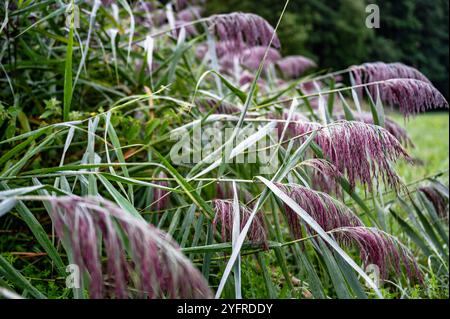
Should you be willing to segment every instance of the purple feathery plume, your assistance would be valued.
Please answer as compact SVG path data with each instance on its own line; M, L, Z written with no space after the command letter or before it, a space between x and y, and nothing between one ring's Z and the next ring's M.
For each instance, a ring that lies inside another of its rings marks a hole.
M394 271L398 276L401 272L401 266L403 265L409 278L414 281L423 282L423 277L416 261L410 251L395 238L392 236L375 228L359 227L346 227L337 229L335 236L340 243L347 246L355 245L359 250L361 259L365 267L371 264L377 265L380 271L380 275L381 279L386 279L390 271Z
M330 231L337 228L346 227L362 226L363 225L359 218L346 206L333 198L327 194L315 191L299 185L287 185L287 186L279 184L280 187L303 209L326 231ZM289 206L285 205L285 211L291 232L294 238L299 239L303 237L300 217ZM309 233L313 232L308 226L307 228Z
M227 53L223 55L220 57L218 62L220 67L220 72L225 74L232 75L234 70L237 65L239 65L239 59L237 55L232 52L231 53Z
M442 217L447 217L449 211L448 207L448 203L438 190L435 187L431 186L423 186L419 188L418 187L418 191L422 193L432 204L435 209L437 214Z
M280 70L286 78L294 79L299 77L307 70L318 66L316 64L313 60L303 56L297 55L295 56L288 56L280 60L276 63Z
M371 191L373 181L377 184L380 179L386 184L397 190L401 187L401 183L400 179L394 170L391 164L402 158L410 162L411 159L400 143L393 135L383 128L361 122L347 121L343 121L338 124L330 126L325 130L320 131L317 137L317 141L321 148L325 158L335 165L339 171L348 178L351 188L354 188L357 180Z
M398 124L392 120L386 117L385 120L385 124L384 128L390 133L405 146L414 146L412 141L409 136L406 130ZM360 121L369 124L374 124L373 117L371 113L363 112L364 113L355 114L354 117L356 121ZM345 120L345 113L341 113L336 115L336 120Z
M238 52L247 47L252 46L268 46L274 34L274 38L271 44L276 48L280 48L280 42L273 28L266 20L256 14L236 12L235 13L214 15L209 18L207 22L212 33L216 34L220 39L222 41L229 41L235 45L229 47L229 49Z
M327 232L331 233L340 244L348 247L354 245L359 249L361 259L365 265L374 264L379 267L381 277L386 278L390 270L394 270L398 275L400 272L402 263L410 279L417 279L421 281L422 277L416 262L409 251L394 238L387 234L374 228L369 228L365 227L360 219L346 206L325 193L320 193L299 185L282 185L278 185ZM300 217L289 206L285 205L285 212L292 233L295 238L299 239L303 237ZM308 225L306 228L309 234L316 234Z
M342 195L341 187L339 186L338 182L342 175L333 164L323 159L313 158L314 159L309 159L302 162L301 165L313 168L312 179L312 183L314 187L324 192L329 193L333 193L341 197Z
M177 15L178 20L184 21L187 22L191 22L195 20L200 19L202 14L203 8L198 6L192 6L178 12Z
M219 101L209 98L205 98L207 99L199 99L196 103L198 107L201 112L209 112L210 110L214 110L214 113L219 114L238 114L242 111L241 110L240 108L225 101Z
M407 79L413 79L420 80L424 82L431 83L427 77L415 68L411 67L399 62L393 63L374 62L372 63L365 63L361 65L357 66L353 66L350 68L356 85L361 84L382 81L390 79L398 79L402 78Z
M260 46L252 47L244 50L240 58L240 61L243 66L251 70L257 70L265 55L266 47ZM273 48L269 48L265 61L264 66L265 70L270 64L273 64L280 59L281 59L281 55L278 50Z
M157 211L161 211L167 208L169 203L169 193L167 190L155 187L153 190L153 202L151 206L151 208ZM167 175L163 172L158 173L158 179L161 179L157 181L156 180L155 184L160 185L164 187L168 187L169 185L166 179Z
M402 113L406 116L413 115L430 109L434 109L443 107L447 108L449 107L448 103L441 93L432 85L424 81L413 79L391 79L379 84L380 96L383 102L385 102L393 106L398 106L401 113Z
M294 137L299 138L300 142L304 141L311 132L318 131L314 141L322 148L323 157L332 163L349 181L351 189L354 189L357 180L371 192L374 182L378 183L380 179L386 184L397 190L400 188L401 184L400 178L393 169L392 164L401 158L411 162L412 160L396 138L384 128L366 123L354 121L339 121L325 127L318 123L314 122L300 121L288 124L289 133Z
M216 199L217 200L213 200L213 207L216 213L213 222L214 230L216 227L219 220L221 224L221 237L224 242L231 241L231 236L233 228L233 214L234 212L233 201ZM247 235L248 240L253 244L262 245L266 250L268 247L267 236L264 221L261 214L257 214L253 220ZM241 223L240 230L242 230L252 212L249 208L241 204L239 208L241 214L240 219Z
M57 234L67 250L71 252L73 260L89 278L89 290L91 298L101 298L112 297L120 299L133 297L148 298L211 298L212 294L207 283L201 274L181 252L176 243L165 233L144 221L133 216L112 203L101 198L69 196L52 198L52 216ZM102 265L103 253L105 254L106 264L106 274ZM114 292L107 289L111 284L114 288Z

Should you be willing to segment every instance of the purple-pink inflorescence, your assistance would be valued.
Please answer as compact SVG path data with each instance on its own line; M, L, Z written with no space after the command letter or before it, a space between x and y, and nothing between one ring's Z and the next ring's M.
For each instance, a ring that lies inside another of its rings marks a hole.
M401 275L401 270L402 264L405 269L407 275L410 280L423 283L423 277L416 261L410 251L392 236L375 228L361 227L344 227L337 230L335 236L341 244L349 247L353 245L357 247L360 253L360 257L365 267L371 264L378 266L380 273L380 279L387 279L389 272L394 271L397 275Z
M191 22L200 18L203 10L203 8L198 6L191 6L178 12L177 15L178 20L184 21L187 22Z
M442 94L431 84L420 80L412 79L391 79L379 84L380 96L383 102L387 103L393 106L398 106L401 113L402 113L406 116L413 115L434 108L447 108L449 107L448 103Z
M67 251L71 253L72 260L88 278L90 298L128 298L132 297L147 298L211 298L212 294L207 283L201 274L181 252L177 244L171 239L169 235L140 219L123 210L114 204L101 198L87 197L67 196L51 198L52 217L57 235L62 241ZM104 265L102 258L106 258L106 265ZM113 286L113 292L109 287Z
M333 164L338 170L342 174L346 176L350 184L352 190L358 181L371 192L374 183L378 184L379 180L397 190L401 187L401 183L400 179L392 167L392 163L400 159L404 159L411 162L412 160L396 138L384 128L378 126L355 121L341 121L335 122L327 126L315 122L299 121L288 124L289 134L302 142L313 132L318 132L314 140L320 147L324 158Z
M252 47L244 50L240 57L240 63L245 67L251 70L257 70L264 57L266 51L266 47L262 46ZM264 65L265 69L270 65L281 59L281 55L278 50L273 48L269 48L267 54Z
M276 48L280 48L280 42L272 26L263 18L257 15L250 13L235 12L235 13L213 15L208 20L208 24L211 31L218 36L221 41L229 41L228 50L238 52L250 46L268 46L271 42L273 36L272 46Z
M440 192L434 187L430 185L431 186L423 186L419 188L418 187L418 191L422 193L432 204L435 209L436 213L440 216L444 218L448 217L449 210L448 203Z
M293 79L299 77L306 71L317 66L314 61L304 56L297 55L295 56L289 56L285 57L277 62L276 64L286 79L287 78Z
M342 175L333 164L323 159L313 158L314 159L309 159L302 162L301 165L313 168L312 177L312 185L316 188L327 193L333 193L338 196L342 196L342 192L339 183L340 179Z
M231 241L233 226L233 218L234 212L233 201L215 199L217 200L213 200L213 207L216 214L213 221L214 230L220 221L221 227L221 237L223 241ZM252 244L261 245L266 249L268 248L267 236L264 221L260 213L254 218L250 227L247 237ZM239 205L240 215L240 230L242 230L252 212L249 208L241 204Z
M288 185L288 187L279 184L289 196L315 220L326 232L337 228L363 225L357 216L346 206L334 199L326 193L321 193L299 185ZM300 218L289 206L285 205L285 211L292 234L297 240L303 237ZM308 232L312 230L307 227Z
M356 246L360 253L360 257L365 266L372 264L379 266L381 278L385 279L392 270L399 274L402 265L405 267L408 277L413 280L422 281L422 276L416 262L409 251L393 237L377 229L365 227L360 219L346 206L324 193L317 192L305 187L298 185L278 185L291 198L321 226L323 230L330 233L340 244L347 247ZM302 223L300 217L289 206L285 205L285 213L292 233L295 238L299 239L303 237L302 230ZM314 235L315 233L309 226L305 225L309 234Z
M413 79L420 80L431 84L431 83L426 76L416 69L399 62L395 63L371 62L373 63L365 63L361 65L351 67L351 73L356 84L368 83L382 81L390 79L400 79L398 78Z
M407 133L405 129L395 122L389 118L385 117L384 128L390 133L405 146L413 146L413 143ZM373 117L372 113L362 112L363 113L353 114L355 121L359 121L368 124L374 124ZM337 120L345 120L345 113L340 113L335 116Z

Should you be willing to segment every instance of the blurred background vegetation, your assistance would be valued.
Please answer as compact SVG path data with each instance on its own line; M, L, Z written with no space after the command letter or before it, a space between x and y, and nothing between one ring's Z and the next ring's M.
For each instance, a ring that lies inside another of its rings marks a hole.
M341 69L353 64L375 61L392 62L399 61L415 67L423 72L445 96L449 100L449 45L448 25L449 21L449 0L328 0L324 1L310 0L291 0L286 14L280 27L279 36L281 40L283 54L301 54L312 58L323 68ZM252 12L261 15L274 25L286 1L279 0L207 0L208 13L230 12L235 11ZM380 29L368 29L365 25L366 5L376 3L380 9Z

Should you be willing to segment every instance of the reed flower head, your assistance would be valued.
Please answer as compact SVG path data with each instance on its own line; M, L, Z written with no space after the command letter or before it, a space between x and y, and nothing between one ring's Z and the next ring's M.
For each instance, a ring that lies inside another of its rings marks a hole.
M273 36L275 36L271 44L276 48L280 48L280 42L272 26L263 18L257 15L250 13L235 12L235 13L213 15L208 20L208 24L211 31L219 37L221 41L230 41L229 43L235 44L228 49L237 52L249 46L268 46Z
M311 132L318 132L314 140L320 147L323 153L323 157L333 164L338 170L343 175L349 180L350 186L353 190L358 180L365 187L371 191L374 183L378 184L379 180L397 190L401 187L401 183L400 179L394 170L391 164L400 159L404 159L411 162L412 160L396 138L385 129L378 126L355 121L338 121L327 126L323 126L317 122L297 121L294 123L290 123L288 127L291 135L303 142Z
M259 46L256 47L252 47L244 50L240 58L240 61L243 66L251 70L257 70L264 57L265 52L267 47ZM281 55L278 50L273 48L269 48L265 61L264 66L265 69L270 65L281 59Z
M359 250L361 260L365 266L372 264L377 265L380 271L380 279L387 279L389 272L394 271L398 276L401 272L401 267L404 267L409 278L414 281L422 282L423 278L416 261L409 250L396 239L392 236L375 228L370 228L362 227L344 227L337 230L335 236L341 244L349 246L356 246Z
M385 117L385 122L384 128L390 133L405 146L413 146L413 143L408 134L406 130L398 124L389 118ZM355 120L358 121L363 122L367 124L374 124L373 117L371 113L363 112L354 115ZM340 113L336 115L336 120L345 120L345 113Z
M359 84L375 82L382 81L390 79L398 79L402 78L407 79L414 79L423 81L432 84L426 76L416 69L399 62L395 63L371 62L373 63L365 63L361 65L351 67L351 71L355 82L355 84Z
M314 159L309 159L302 162L300 166L307 167L311 167L313 170L311 180L312 178L312 185L322 191L328 193L333 193L339 196L342 196L341 188L338 182L342 176L342 175L335 166L326 160L317 158L312 158Z
M413 280L422 281L422 275L415 260L407 248L405 247L393 237L375 228L366 228L362 222L348 207L326 194L314 191L308 188L298 185L279 185L285 192L327 232L331 234L342 245L347 247L356 246L360 253L360 257L365 266L372 264L377 265L380 270L380 274L382 278L387 278L390 271L394 271L399 275L401 268L401 264L405 267L408 277ZM301 229L302 222L298 214L296 213L286 205L285 211L293 236L298 239L303 237ZM313 235L316 233L306 225L306 230Z
M234 210L233 201L216 199L217 200L213 200L213 207L216 213L213 223L214 230L220 221L221 227L221 237L224 242L231 241L232 235ZM265 248L268 247L266 231L264 221L260 213L254 218L250 227L247 237L251 243L261 245ZM239 208L240 212L240 231L242 230L252 212L249 208L241 204Z
M441 108L447 108L449 107L448 103L440 92L431 84L420 80L412 79L391 79L379 84L380 95L383 102L390 104L392 106L398 106L400 111L406 116L412 115L432 109Z
M442 217L447 217L449 212L448 203L441 193L434 187L430 185L431 186L423 186L419 188L418 187L418 191L422 193L432 204L437 214Z
M115 297L120 299L132 297L149 298L208 298L212 295L207 283L200 273L180 251L176 243L164 232L124 211L113 203L100 198L69 196L52 198L52 215L57 235L62 241L67 251L71 253L73 261L89 278L89 290L91 298ZM114 292L109 292L107 288L111 284L114 288ZM106 260L106 268L103 267L103 253Z
M329 231L338 228L344 227L359 226L363 225L359 218L346 206L333 198L327 194L315 191L306 187L298 185L281 186L286 193L322 227L325 231ZM298 239L303 237L300 218L289 206L285 205L285 213L293 236ZM311 228L307 227L308 232L312 232Z
M295 56L288 56L276 62L276 66L277 65L284 76L286 78L294 79L299 77L306 71L317 66L314 61L304 56L297 55Z
M196 6L191 6L178 12L177 15L178 20L184 21L186 22L190 22L201 18L202 11L203 11L202 7Z

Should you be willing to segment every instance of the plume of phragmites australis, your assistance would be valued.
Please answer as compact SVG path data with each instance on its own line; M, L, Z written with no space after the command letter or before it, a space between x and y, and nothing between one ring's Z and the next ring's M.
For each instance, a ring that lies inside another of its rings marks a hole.
M398 106L400 112L404 114L404 116L416 115L416 114L427 110L439 108L448 108L448 103L442 94L431 84L420 80L412 79L391 79L379 84L379 89L381 100L386 103L392 106Z
M257 70L264 57L266 51L266 47L262 46L252 47L244 50L240 57L240 63L245 67L253 71ZM265 70L270 65L281 59L281 55L278 50L273 48L269 48L267 54L264 64Z
M408 135L407 131L402 127L398 124L389 118L385 117L384 128L390 133L405 146L414 146L412 141ZM360 121L369 124L374 124L373 117L372 113L363 112L361 113L354 114L355 121ZM337 120L345 120L345 113L340 113L335 116Z
M294 79L299 77L306 71L317 66L314 61L306 57L298 55L293 56L288 56L283 58L276 62L276 64L282 73L285 78Z
M229 41L228 50L238 52L248 47L260 46L268 46L271 42L273 36L272 46L276 48L280 48L280 42L272 26L263 18L255 14L249 13L236 12L234 13L213 15L206 21L212 33L217 35L221 41Z
M234 201L217 199L213 201L213 206L215 213L213 221L214 230L220 221L221 229L221 237L224 242L231 241L232 236L234 211L233 202ZM259 212L254 218L250 227L247 237L252 244L259 245L266 249L268 248L266 229L263 218ZM242 230L252 212L249 208L241 204L239 205L240 215L240 230Z
M328 194L315 191L299 185L290 185L286 186L279 184L278 186L282 188L289 196L292 199L312 217L325 231L329 231L338 228L344 227L359 226L363 225L359 218L346 206L334 199ZM301 220L298 215L289 206L285 205L284 208L291 232L294 238L299 239L304 237L301 226ZM311 232L310 228L306 227L309 232Z
M355 121L340 121L324 126L316 122L290 120L294 122L288 124L288 129L291 136L295 138L299 138L300 142L304 141L312 132L318 132L314 140L322 150L323 157L335 166L339 172L347 178L353 190L358 180L362 186L372 191L374 182L376 187L380 181L398 191L402 183L399 177L391 165L400 159L404 159L411 162L412 160L396 138L384 128L378 126ZM285 121L287 118L287 113L283 114Z
M448 202L436 188L431 185L429 186L423 186L419 188L418 187L418 191L422 193L432 204L435 209L436 213L440 216L444 218L448 216L449 211Z
M110 202L100 198L69 196L52 198L51 203L53 208L51 213L57 235L62 241L67 251L71 253L73 262L89 277L89 288L90 298L186 298L210 298L212 294L206 281L201 274L181 252L178 246L167 234L142 220L137 218ZM103 265L103 257L107 265Z
M356 246L360 253L361 260L365 266L372 264L379 266L381 278L384 279L388 277L389 272L393 271L399 274L402 265L405 267L408 277L412 280L422 281L422 276L417 264L411 253L399 242L391 236L375 228L369 228L365 227L360 219L346 206L333 198L327 194L314 191L308 188L298 185L283 185L279 184L279 187L319 224L325 231L330 233L340 244L347 247ZM299 216L289 206L285 205L284 210L293 236L298 239L303 238L302 227L302 222ZM309 234L314 235L315 233L309 226L305 225Z
M373 62L371 63L365 63L361 65L351 67L351 73L353 77L354 81L356 85L367 83L382 81L390 79L406 78L407 79L415 79L423 81L429 83L431 83L427 77L415 68L406 65L398 62L394 63Z
M355 85L366 84L376 82L382 82L374 85L368 85L367 89L374 99L379 91L382 101L394 106L398 106L400 111L406 116L413 115L433 108L448 107L448 103L443 96L432 84L427 77L415 68L399 63L392 63L374 62L351 67L351 74ZM361 92L363 90L357 89Z
M337 230L335 236L343 245L350 246L356 246L360 252L360 257L365 267L371 264L378 265L381 279L386 279L391 271L395 272L397 275L401 275L401 265L406 269L406 274L410 280L423 283L423 277L418 265L412 253L393 236L373 227L369 228L365 227L344 227Z
M187 22L191 22L195 20L200 19L203 11L203 8L198 6L192 6L178 12L177 15L177 19L183 21Z
M312 186L322 191L330 194L333 193L340 197L342 196L342 190L339 184L339 181L342 175L333 164L323 159L315 158L311 158L303 161L300 165L304 167L310 167L313 171L311 176Z

